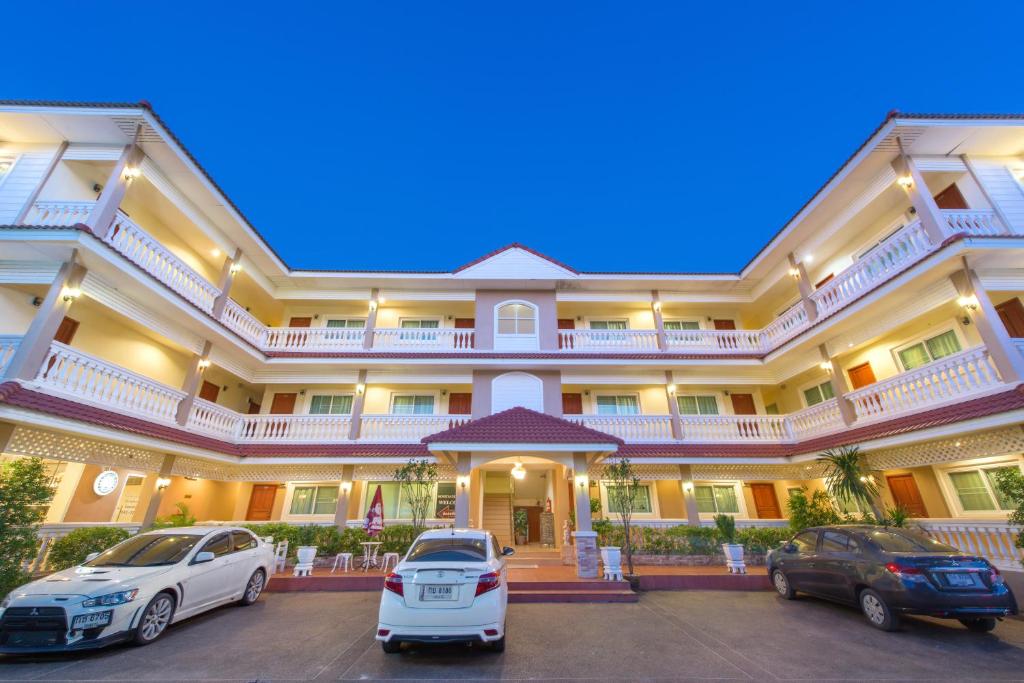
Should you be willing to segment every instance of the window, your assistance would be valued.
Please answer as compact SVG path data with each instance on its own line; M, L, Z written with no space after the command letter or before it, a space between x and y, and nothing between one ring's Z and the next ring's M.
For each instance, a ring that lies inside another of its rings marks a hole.
M361 319L328 319L326 322L326 328L365 329L365 320Z
M391 414L434 414L434 397L431 395L397 395L392 397Z
M535 310L529 305L516 303L504 304L498 308L498 334L534 335L536 331L536 317Z
M487 548L486 537L454 537L448 538L430 538L419 541L413 546L408 555L407 560L418 562L487 562Z
M403 329L436 329L440 326L438 320L401 319L400 326Z
M715 415L719 414L716 397L712 395L699 396L689 395L679 395L677 401L679 412L683 415Z
M248 532L242 531L233 531L232 535L234 551L242 551L256 548L258 544L254 536Z
M830 381L826 381L803 390L803 394L807 407L816 405L830 399L834 398L834 394L832 385Z
M795 544L797 548L797 552L802 552L806 553L811 552L815 552L818 538L818 531L804 531L797 535L793 540L793 544Z
M952 329L896 350L896 354L905 371L911 370L939 359L957 353L962 349L954 330Z
M804 489L801 487L789 487L786 489L787 493L787 497L791 498L795 495L803 493Z
M635 395L622 395L620 396L596 396L596 402L597 414L602 415L635 415L640 414L639 398Z
M698 509L702 513L739 513L739 508L735 485L699 485L694 487L694 491Z
M765 413L768 415L780 415L778 404L776 403L772 403L765 406Z
M1016 507L998 489L996 483L996 474L1001 471L1019 469L1017 465L985 468L977 468L964 471L949 472L948 475L962 507L965 512L972 511L994 511L1011 510Z
M829 552L859 552L859 547L855 539L843 533L829 530L822 532L822 551Z
M663 324L665 330L699 330L700 326L699 322L695 320L666 320Z
M230 534L224 533L214 537L205 544L200 550L200 552L212 552L216 558L230 553L232 548Z
M863 513L860 503L856 500L851 498L842 498L836 497L835 499L836 507L841 513L849 515L858 515Z
M624 330L628 329L628 320L591 320L588 327L592 330Z
M175 564L183 559L202 538L200 534L184 534L180 535L147 533L134 536L103 552L85 565L92 567L121 567L125 566L136 567L163 566Z
M908 531L886 529L866 532L868 539L874 543L883 551L890 552L958 552L956 549L923 535Z
M314 514L319 515L334 514L337 506L338 486L298 486L294 488L289 512L293 515L307 515Z
M310 401L309 414L351 414L353 403L353 397L350 395L313 395Z
M651 514L654 512L653 507L653 503L649 484L640 484L637 488L633 512L641 514ZM621 487L613 485L605 485L608 512L614 514L619 512L619 507L616 503L616 495L619 491Z
M369 508L379 485L381 489L384 519L388 520L412 518L411 508L405 500L405 493L400 482L394 481L368 481L365 494L365 508ZM433 504L427 508L433 512L435 518L454 518L455 488L455 482L437 482L433 492Z

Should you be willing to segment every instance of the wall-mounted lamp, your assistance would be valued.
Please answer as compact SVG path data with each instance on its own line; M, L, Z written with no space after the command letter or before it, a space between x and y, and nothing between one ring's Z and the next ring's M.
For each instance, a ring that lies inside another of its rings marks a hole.
M652 307L655 312L660 312L662 309L662 304L660 301L657 301L653 302Z
M827 361L822 361L819 366L823 371L830 373L832 372L832 366L831 362Z
M377 310L378 306L378 302L375 300L370 300L368 303L369 310L371 313Z
M457 478L457 484L461 490L465 492L468 488L470 480L469 475L458 475Z
M197 367L199 372L203 372L211 366L211 360L203 358L198 361Z
M340 484L340 491L346 495L350 493L352 488L352 482L348 481L342 481Z
M689 481L685 481L684 483L683 481L683 489L685 492L689 492L693 491L694 485L693 483Z
M127 166L123 173L123 177L126 184L130 184L132 182L137 178L141 176L141 171L138 167L132 166Z
M908 175L900 176L897 180L897 184L905 190L909 191L914 183L912 176Z
M355 388L357 396L358 395L363 395L365 392L366 386L362 383L358 383Z
M386 297L382 294L378 294L377 298L376 299L378 303L382 305L386 303Z
M973 294L969 295L958 297L957 303L963 308L971 310L977 310L979 303L977 297Z
M305 389L301 389L299 392L300 397L301 396L305 396L306 395L306 391Z
M170 479L166 477L158 477L156 481L156 486L158 490L163 490L169 487L171 483Z
M576 485L581 491L586 489L588 479L586 475L578 475L575 477Z
M440 394L442 395L440 396L445 396L448 394L448 390L446 389L441 389Z
M43 302L43 298L38 296L34 296L31 301L31 305L34 307L40 307Z
M216 258L220 257L222 253L219 248L214 247L210 252L212 257Z
M231 275L236 275L242 271L243 267L241 263L235 262L230 266L229 271Z
M790 276L794 278L795 279L799 279L800 277L800 272L798 268L794 267L790 268L788 272Z
M675 395L677 390L677 385L675 384L669 384L666 386L666 390L669 395Z
M80 288L74 287L69 287L64 289L63 294L63 301L67 302L71 302L78 298L81 294Z

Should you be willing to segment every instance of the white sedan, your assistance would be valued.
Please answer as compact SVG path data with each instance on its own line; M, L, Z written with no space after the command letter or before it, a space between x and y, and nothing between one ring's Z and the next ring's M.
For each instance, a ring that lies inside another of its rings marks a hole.
M490 532L471 529L438 529L424 532L415 540L405 557L386 578L379 611L377 637L386 653L398 653L402 642L431 643L486 643L499 652L505 648L505 621L508 593L507 571L505 557L514 553L512 548L501 548Z
M150 531L130 538L79 565L14 589L0 604L0 653L14 654L91 649L126 640L146 645L157 639L170 624L235 600L246 606L258 599L272 570L273 548L246 529L226 527L184 527Z

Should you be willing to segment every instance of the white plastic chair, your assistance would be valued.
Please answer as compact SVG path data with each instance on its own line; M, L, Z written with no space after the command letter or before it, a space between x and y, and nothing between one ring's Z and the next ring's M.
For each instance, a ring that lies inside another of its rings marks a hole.
M346 572L353 571L353 553L343 552L336 555L331 571L332 574L340 567Z
M288 540L283 540L276 544L275 549L273 567L274 573L284 572L286 568L287 555L288 549Z
M382 572L387 572L388 568L389 562L392 563L392 568L396 568L399 561L399 553L395 552L387 552L383 554Z

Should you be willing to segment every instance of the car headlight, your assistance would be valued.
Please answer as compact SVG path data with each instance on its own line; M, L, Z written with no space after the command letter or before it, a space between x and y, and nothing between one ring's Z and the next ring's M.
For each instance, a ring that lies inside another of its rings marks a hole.
M90 607L118 605L130 602L135 599L138 593L138 588L132 590L117 592L87 599L82 604L83 607Z

